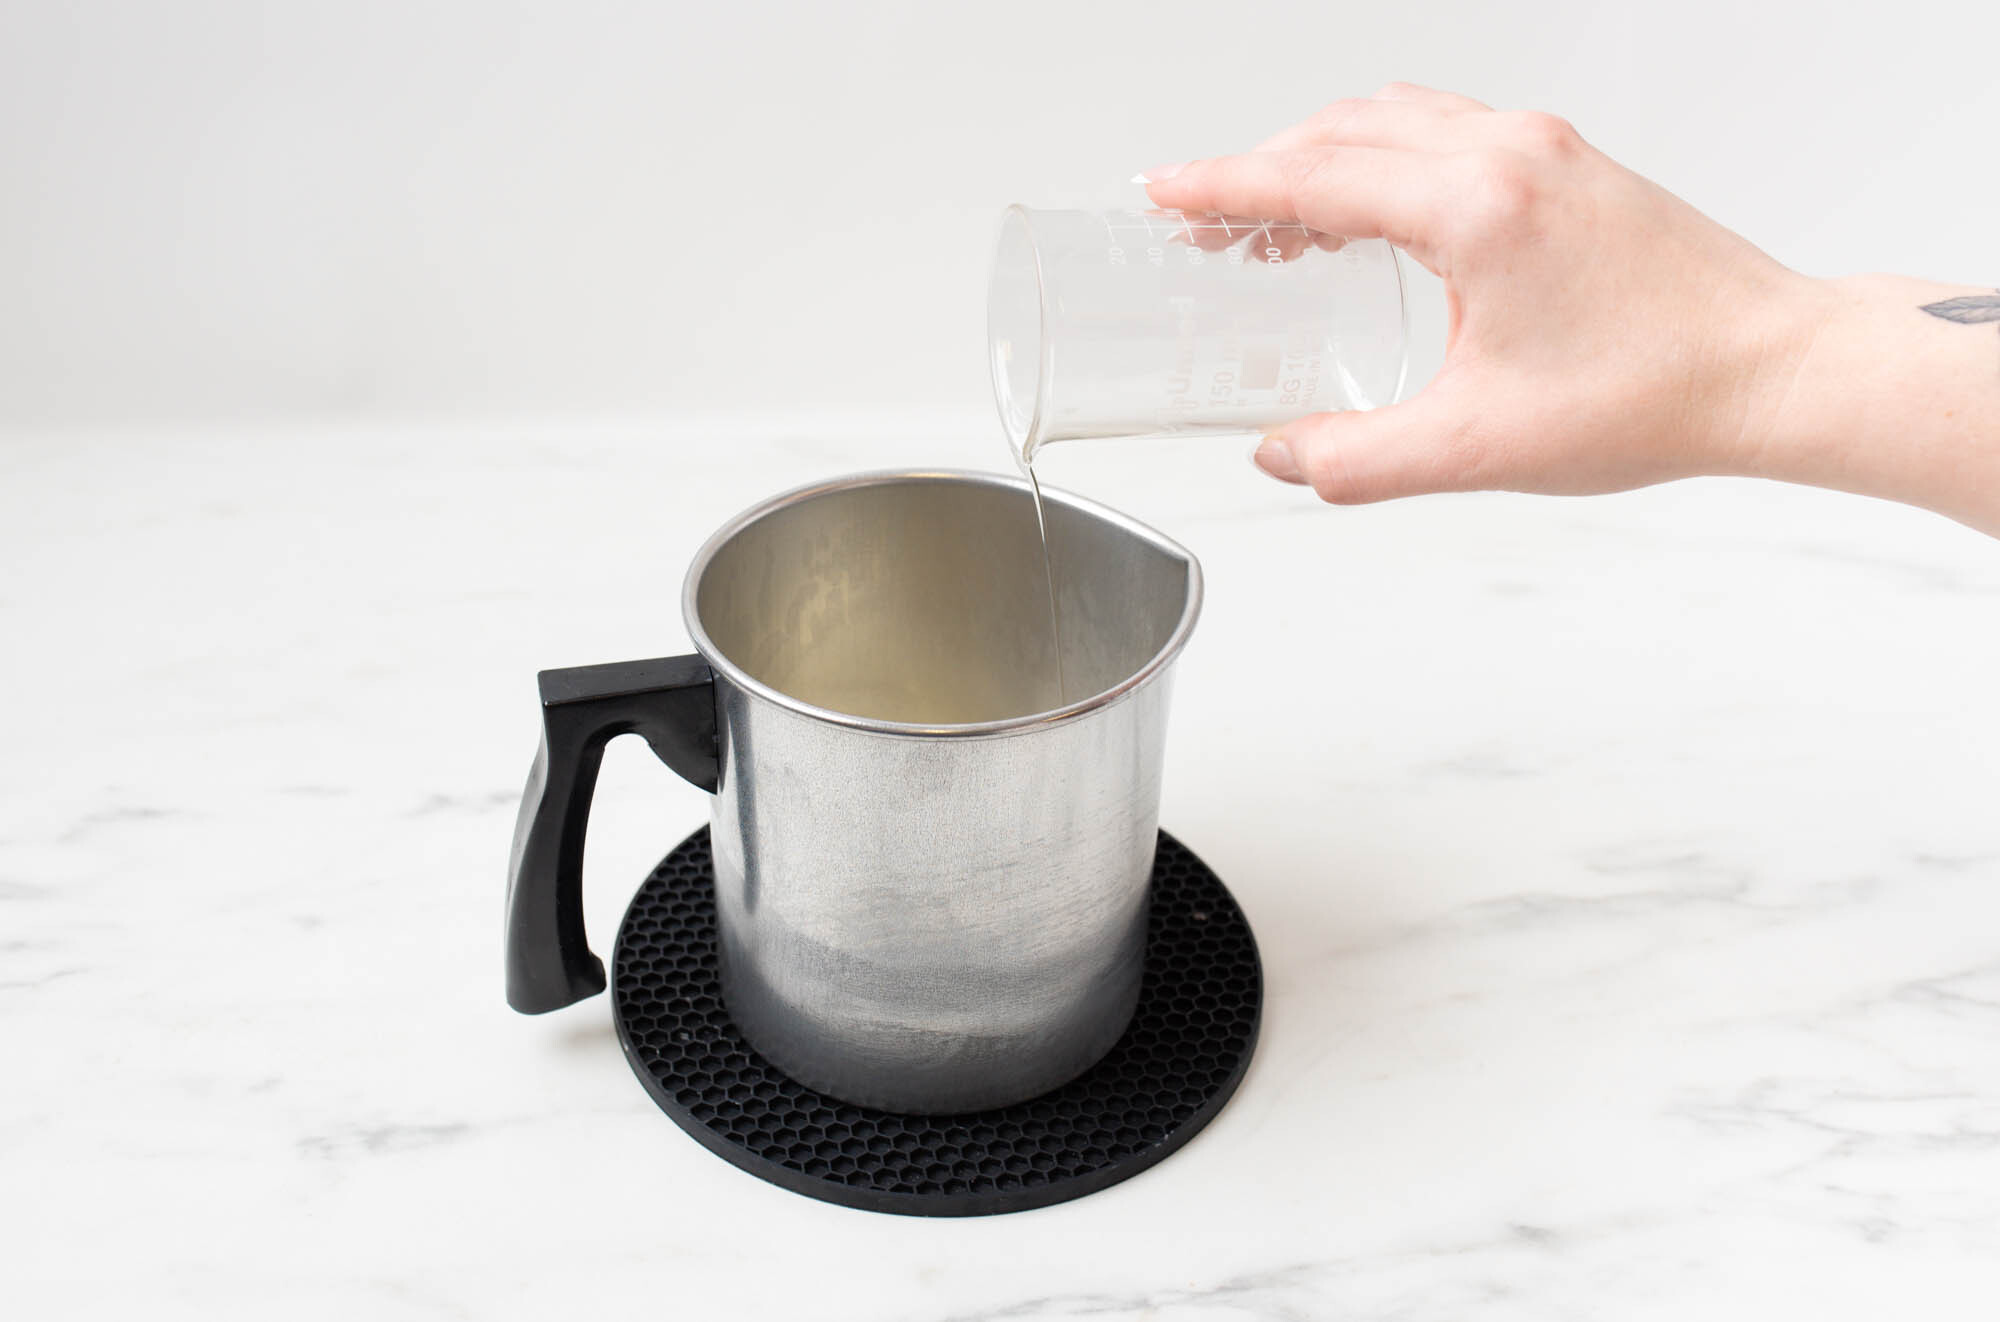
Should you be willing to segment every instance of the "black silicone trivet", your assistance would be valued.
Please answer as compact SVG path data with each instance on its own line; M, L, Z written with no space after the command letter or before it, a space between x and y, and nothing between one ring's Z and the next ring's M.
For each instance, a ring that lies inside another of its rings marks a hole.
M794 1082L750 1048L725 1012L718 982L709 833L705 827L676 846L641 887L625 915L613 957L612 1002L620 1041L643 1085L664 1111L708 1148L760 1178L811 1197L873 1211L930 1216L968 1216L1025 1210L1072 1199L1129 1178L1182 1146L1223 1107L1247 1069L1257 1035L1262 997L1261 965L1252 933L1228 889L1194 854L1162 831L1155 860L1144 980L1133 1022L1105 1058L1073 1082L1035 1099L992 1111L940 1116L894 1114L832 1099Z

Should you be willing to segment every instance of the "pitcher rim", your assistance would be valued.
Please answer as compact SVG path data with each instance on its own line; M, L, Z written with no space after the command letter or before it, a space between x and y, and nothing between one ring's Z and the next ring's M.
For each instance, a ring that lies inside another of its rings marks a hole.
M1183 563L1188 577L1183 609L1167 639L1146 662L1116 684L1089 696L1049 710L987 721L937 724L902 722L861 716L811 704L751 676L718 648L701 622L697 602L699 586L707 568L722 548L747 528L780 511L838 491L911 483L965 483L1010 489L1029 495L1027 479L996 472L943 468L870 470L807 483L770 497L730 518L705 541L685 572L681 596L682 613L692 644L713 670L740 689L807 718L865 732L904 737L973 738L1019 734L1078 719L1122 701L1166 669L1178 657L1200 615L1204 589L1201 563L1187 548L1139 520L1090 499L1044 484L1043 501L1058 504L1124 530Z

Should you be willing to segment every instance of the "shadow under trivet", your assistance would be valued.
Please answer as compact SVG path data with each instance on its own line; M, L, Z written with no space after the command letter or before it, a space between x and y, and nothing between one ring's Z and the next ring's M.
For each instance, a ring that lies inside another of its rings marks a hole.
M1258 1031L1262 996L1261 967L1253 935L1228 889L1195 854L1162 831L1155 860L1143 984L1131 1026L1105 1057L1082 1076L1041 1097L990 1111L936 1116L893 1113L834 1100L793 1081L749 1047L723 1007L719 982L709 831L704 827L675 847L641 887L624 917L613 958L612 1004L620 1042L639 1079L664 1111L709 1149L763 1179L811 1197L871 1211L928 1216L968 1216L1018 1211L1073 1199L1129 1178L1181 1147L1222 1108L1248 1068Z

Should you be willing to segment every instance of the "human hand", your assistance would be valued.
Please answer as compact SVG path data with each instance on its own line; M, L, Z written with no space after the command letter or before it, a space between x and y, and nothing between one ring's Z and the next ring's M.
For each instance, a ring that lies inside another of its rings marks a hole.
M1697 474L1760 471L1762 446L1811 341L1821 283L1793 273L1736 235L1586 144L1564 120L1531 112L1498 112L1464 96L1395 83L1368 99L1340 101L1244 154L1148 170L1148 194L1157 206L1289 220L1345 237L1386 237L1444 280L1451 324L1444 366L1411 400L1377 410L1313 415L1275 430L1257 450L1258 465L1282 480L1309 484L1327 502L1362 503L1433 491L1495 489L1571 494L1615 491Z

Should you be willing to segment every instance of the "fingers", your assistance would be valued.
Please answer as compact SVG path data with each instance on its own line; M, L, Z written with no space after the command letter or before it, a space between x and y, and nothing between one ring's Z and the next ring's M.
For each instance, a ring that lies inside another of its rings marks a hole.
M1422 255L1446 215L1453 192L1437 157L1383 147L1339 147L1303 152L1258 153L1191 162L1169 177L1147 184L1152 202L1163 207L1300 222L1312 229L1348 237L1382 237Z
M1445 113L1461 113L1491 110L1490 106L1468 96L1405 82L1392 82L1375 92L1375 99L1404 102L1426 106Z
M1252 225L1247 241L1246 256L1254 262L1269 263L1287 263L1295 260L1314 245L1315 233L1300 226L1270 223Z
M1267 223L1253 219L1204 213L1186 213L1169 210L1150 214L1176 222L1174 230L1168 235L1167 244L1193 246L1205 252L1222 252L1271 227Z
M1341 99L1257 145L1257 151L1278 151L1338 143L1425 148L1424 141L1440 133L1450 119L1491 108L1469 97L1406 83L1390 83L1370 97Z
M1533 152L1560 151L1581 141L1573 127L1558 117L1537 111L1444 112L1427 105L1370 99L1341 101L1258 145L1256 152L1306 151L1333 146L1372 146L1438 154L1488 147Z
M1427 493L1473 489L1479 477L1466 442L1470 414L1456 406L1449 390L1435 384L1404 403L1371 410L1310 415L1277 429L1263 440L1253 457L1259 468L1282 481L1311 486L1321 499L1334 504L1362 504Z
M1461 116L1419 103L1366 99L1351 99L1334 102L1308 119L1277 134L1257 145L1257 152L1290 151L1337 144L1402 148L1421 151L1451 150L1459 140L1454 121Z

